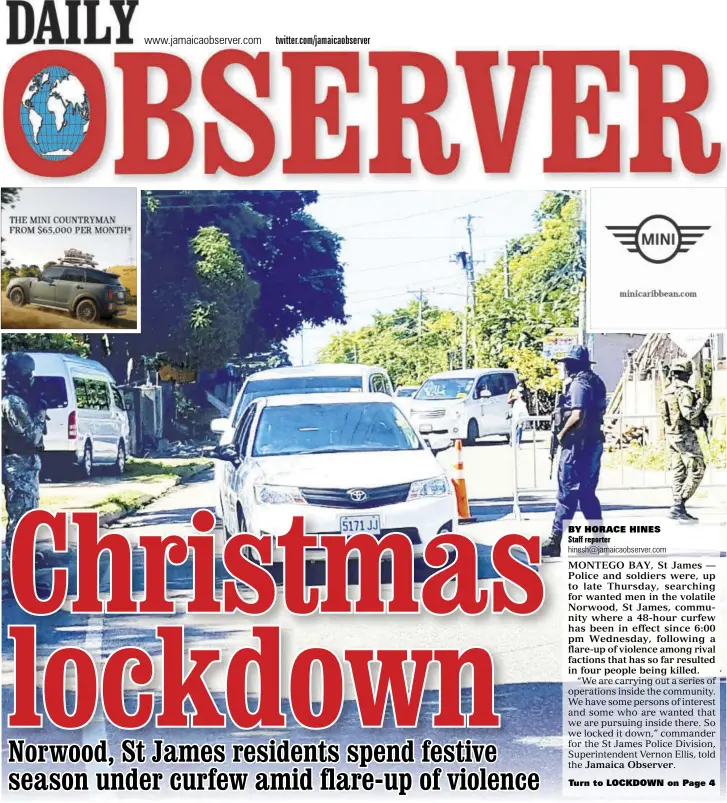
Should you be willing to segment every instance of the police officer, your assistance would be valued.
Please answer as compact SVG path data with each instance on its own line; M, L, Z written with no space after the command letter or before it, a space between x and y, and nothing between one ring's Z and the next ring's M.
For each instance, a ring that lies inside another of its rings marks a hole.
M601 378L592 371L588 349L583 346L573 346L562 360L569 383L563 398L562 427L556 434L561 448L558 470L558 488L556 509L550 538L542 547L543 556L560 557L564 521L572 520L579 508L588 521L597 522L602 520L601 506L596 494L600 471L604 440L602 425L606 407L606 388Z
M705 403L688 383L692 372L691 360L676 359L670 365L671 381L665 390L662 399L661 410L670 457L670 467L672 474L673 507L669 511L669 518L684 522L693 523L698 520L687 512L685 504L695 493L705 474L706 465L696 432L704 418Z
M2 390L2 479L5 495L7 518L3 572L3 595L8 597L10 587L8 570L11 545L17 524L25 513L39 507L39 477L41 464L39 453L43 448L43 437L46 433L47 408L33 391L35 363L29 355L20 352L6 354L3 360L4 380Z

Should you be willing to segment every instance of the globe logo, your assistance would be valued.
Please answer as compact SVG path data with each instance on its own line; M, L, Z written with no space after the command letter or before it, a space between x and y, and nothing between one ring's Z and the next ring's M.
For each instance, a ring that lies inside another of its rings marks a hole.
M61 66L50 66L35 75L23 94L20 111L21 126L27 142L36 154L50 161L61 161L74 154L84 140L90 121L90 107L84 86L77 77Z

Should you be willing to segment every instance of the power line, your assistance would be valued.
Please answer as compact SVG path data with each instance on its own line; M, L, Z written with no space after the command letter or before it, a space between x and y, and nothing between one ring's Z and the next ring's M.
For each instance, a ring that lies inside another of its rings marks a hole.
M417 212L398 217L356 223L339 227L343 229L355 228L363 226L376 225L407 220L422 216L444 212L469 206L498 196L494 195L492 196L487 196L450 206L446 207L440 207L421 212Z

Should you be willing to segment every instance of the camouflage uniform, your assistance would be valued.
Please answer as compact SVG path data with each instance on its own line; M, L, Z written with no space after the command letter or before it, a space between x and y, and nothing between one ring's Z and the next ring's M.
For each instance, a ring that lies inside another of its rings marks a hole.
M705 461L696 432L704 412L704 403L686 380L691 373L691 362L684 360L673 361L671 368L672 376L671 382L664 392L662 400L662 418L664 422L666 438L670 454L670 468L672 472L672 489L674 505L669 514L671 518L695 521L695 518L686 512L685 503L694 495L704 476L706 468Z
M32 382L29 377L34 368L33 360L27 354L8 354L4 360L5 376L2 395L2 428L3 444L2 479L5 495L7 519L5 546L7 560L17 524L25 513L39 506L39 476L41 464L39 454L43 447L43 437L46 431L46 411L43 406L34 402L30 393ZM22 358L30 362L23 363L26 371L30 368L30 375L19 376L17 369L18 363L22 363Z

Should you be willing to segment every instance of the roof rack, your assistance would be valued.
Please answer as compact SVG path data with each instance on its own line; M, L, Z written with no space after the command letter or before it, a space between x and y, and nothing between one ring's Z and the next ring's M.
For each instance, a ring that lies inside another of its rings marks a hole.
M77 249L68 249L64 251L64 255L58 260L58 264L61 265L86 266L95 268L98 267L98 263L94 259L94 255Z

